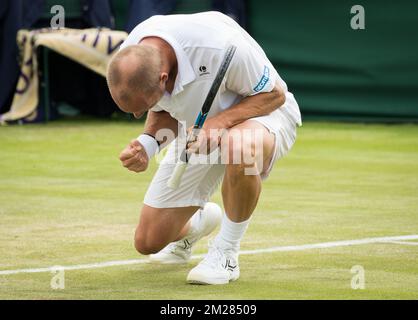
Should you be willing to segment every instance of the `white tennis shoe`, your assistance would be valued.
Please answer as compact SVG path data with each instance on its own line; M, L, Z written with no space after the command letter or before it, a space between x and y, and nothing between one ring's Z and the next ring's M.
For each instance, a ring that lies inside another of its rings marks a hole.
M149 262L164 264L178 264L187 263L190 259L193 245L202 238L208 235L221 223L222 217L222 209L215 203L207 202L203 209L198 212L199 217L196 230L193 230L190 235L178 241L169 244L156 254L151 254L149 257Z
M231 281L235 281L239 278L240 272L238 261L238 252L230 250L226 250L221 248L214 243L210 244L208 253L202 261L194 268L190 271L187 277L187 282L191 284L206 284L210 285L227 284Z

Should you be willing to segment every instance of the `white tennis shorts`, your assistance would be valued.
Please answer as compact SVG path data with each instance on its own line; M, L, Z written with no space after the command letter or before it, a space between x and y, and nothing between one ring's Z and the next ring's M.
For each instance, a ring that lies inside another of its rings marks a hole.
M200 163L189 164L181 180L180 186L176 189L172 189L167 186L167 182L174 170L178 157L174 142L170 145L166 154L152 180L144 198L144 204L156 208L168 208L198 206L203 207L217 189L222 181L224 174L225 164L198 164ZM284 105L267 116L257 117L251 119L262 123L275 137L276 141L274 155L271 162L262 179L266 179L273 167L276 161L287 154L295 143L297 127L301 125L301 117L298 105L292 93L286 93L286 101Z

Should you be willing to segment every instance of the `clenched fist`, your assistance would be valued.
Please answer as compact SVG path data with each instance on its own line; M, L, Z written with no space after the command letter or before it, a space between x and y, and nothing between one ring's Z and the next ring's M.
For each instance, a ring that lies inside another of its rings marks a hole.
M128 146L122 151L119 158L122 163L124 167L131 171L138 172L136 173L142 172L146 170L148 166L149 160L144 148L137 140L132 140Z

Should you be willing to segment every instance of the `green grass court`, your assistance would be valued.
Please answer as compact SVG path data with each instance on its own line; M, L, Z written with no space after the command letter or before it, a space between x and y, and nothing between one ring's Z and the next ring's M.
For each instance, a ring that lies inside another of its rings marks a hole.
M199 260L193 260L188 266L159 266L139 264L65 271L65 290L52 290L50 284L53 275L49 272L3 275L1 271L56 266L67 266L120 260L143 259L134 249L132 239L144 193L156 167L155 161L146 174L130 173L119 164L118 155L128 142L141 132L142 124L138 122L110 121L59 121L50 124L0 128L0 298L1 299L334 299L418 299L418 240L364 244L360 245L243 255L240 259L241 279L227 286L190 286L185 281L188 272ZM373 125L307 122L298 132L298 140L290 155L278 162L268 181L264 184L262 196L242 245L242 251L345 240L408 235L418 235L418 125ZM363 266L365 271L365 290L352 290L350 269L356 265ZM207 240L202 240L193 254L206 252ZM221 198L218 192L214 198L219 204Z

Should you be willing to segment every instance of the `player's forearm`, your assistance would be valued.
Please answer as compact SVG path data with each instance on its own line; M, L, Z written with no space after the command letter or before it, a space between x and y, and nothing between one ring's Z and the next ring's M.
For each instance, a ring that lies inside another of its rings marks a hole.
M284 104L286 98L282 89L277 85L271 92L258 94L253 96L247 97L242 100L237 104L215 116L216 120L220 122L224 128L230 128L252 118L269 114Z
M160 145L160 150L162 149L170 143L175 139L178 133L178 121L171 117L169 113L164 111L158 112L149 111L145 125L144 133L154 136Z

